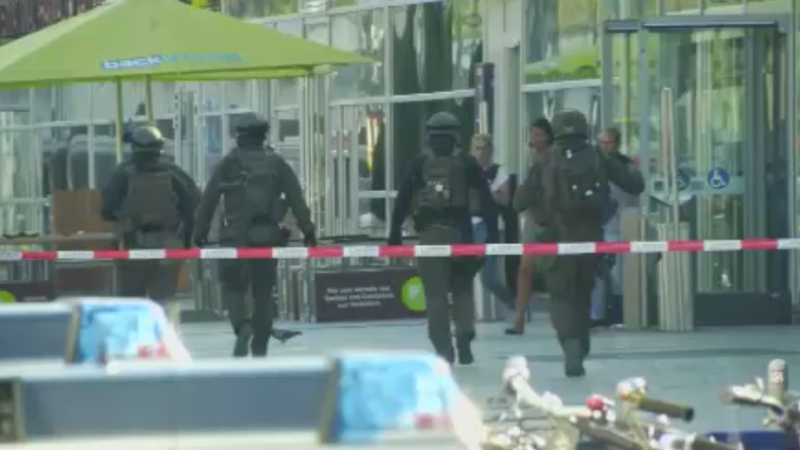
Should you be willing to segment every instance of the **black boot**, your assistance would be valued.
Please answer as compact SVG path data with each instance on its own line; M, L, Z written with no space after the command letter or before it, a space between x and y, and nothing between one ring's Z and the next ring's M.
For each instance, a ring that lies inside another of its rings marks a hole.
M272 336L274 329L271 324L266 326L262 325L254 327L253 338L251 342L251 350L253 357L265 357L267 354L269 341Z
M588 331L582 336L581 341L581 345L583 352L583 359L585 359L590 355L591 351L591 337L589 332Z
M448 338L440 341L431 339L431 343L433 344L434 350L437 355L452 365L455 360L455 352L453 347L452 338Z
M455 354L454 350L451 345L449 348L436 348L435 350L438 356L445 360L450 365L454 364L455 360Z
M473 332L461 336L457 336L456 341L458 360L461 365L471 365L474 361L474 356L471 347L471 343L475 337L475 333Z
M251 342L251 349L253 357L266 357L268 349L269 335L265 336L261 336L255 335Z
M565 359L565 375L569 378L583 377L585 374L585 370L583 364L585 349L580 339L567 339L562 342L562 347Z
M241 324L236 331L236 340L233 351L233 356L236 358L240 358L247 357L249 353L253 332L252 325L249 323Z

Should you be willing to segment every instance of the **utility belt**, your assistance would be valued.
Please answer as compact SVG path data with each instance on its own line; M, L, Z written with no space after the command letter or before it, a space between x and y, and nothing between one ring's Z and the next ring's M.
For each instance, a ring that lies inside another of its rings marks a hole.
M279 221L274 218L267 215L259 215L248 220L241 218L238 220L245 220L244 222L224 221L222 230L220 232L220 240L224 241L233 242L239 245L273 246L280 245L284 245L286 241L286 237Z
M124 232L122 238L124 248L139 249L166 248L176 247L180 247L182 243L177 231L162 227L144 227Z

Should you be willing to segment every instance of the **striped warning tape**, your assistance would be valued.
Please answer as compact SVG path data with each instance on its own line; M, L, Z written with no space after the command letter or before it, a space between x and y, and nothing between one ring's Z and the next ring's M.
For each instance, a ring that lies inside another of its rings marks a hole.
M708 252L762 250L783 250L800 249L800 239L742 239L738 240L679 240L663 241L551 243L467 245L405 245L397 246L379 245L255 248L214 248L123 250L38 251L34 250L0 250L0 261L41 260L123 260L202 259L287 259L385 257L407 258L418 257L439 257L529 255L553 255L649 253L678 252Z

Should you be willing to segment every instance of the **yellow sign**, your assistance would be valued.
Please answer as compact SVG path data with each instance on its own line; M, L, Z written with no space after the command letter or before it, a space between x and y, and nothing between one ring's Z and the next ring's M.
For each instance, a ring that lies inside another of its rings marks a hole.
M6 290L0 290L0 303L14 303L15 301L13 294Z

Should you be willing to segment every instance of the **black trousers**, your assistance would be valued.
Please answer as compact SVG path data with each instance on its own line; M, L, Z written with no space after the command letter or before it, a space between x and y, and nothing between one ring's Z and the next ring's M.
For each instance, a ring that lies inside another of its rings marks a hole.
M119 260L116 264L118 283L118 295L125 297L132 297L149 298L159 303L171 300L175 296L180 268L180 261L160 260Z
M455 323L456 335L461 336L469 336L475 334L475 308L473 286L473 281L479 266L474 258L465 257L455 258L423 257L417 259L417 268L424 286L427 315L429 338L437 352L441 354L450 354L453 350L450 322L452 318ZM460 244L472 238L454 228L431 226L420 232L420 245Z
M587 355L590 351L591 307L591 295L598 268L598 259L596 255L568 255L558 256L552 268L544 273L545 284L550 295L549 314L552 325L562 346L566 341L576 339L580 341Z
M222 287L222 296L223 306L227 309L229 320L236 334L243 325L249 323L253 328L253 348L265 346L272 334L274 314L273 293L277 276L277 259L253 259L249 260L220 260L220 280ZM252 308L249 309L248 294L252 293Z

